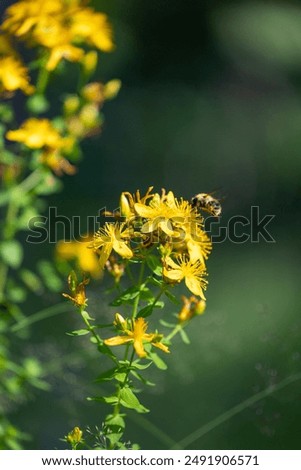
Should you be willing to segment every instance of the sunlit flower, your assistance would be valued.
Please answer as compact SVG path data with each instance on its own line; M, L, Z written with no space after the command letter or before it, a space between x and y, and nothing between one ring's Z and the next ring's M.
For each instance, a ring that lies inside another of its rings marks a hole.
M34 88L29 82L30 80L27 69L19 60L11 56L0 58L0 92L6 91L13 92L19 89L23 91L24 93L29 94L33 93Z
M50 56L46 64L46 69L49 71L53 71L57 66L59 62L63 59L73 62L79 62L82 58L84 54L83 50L70 44L63 44L55 46L51 49Z
M75 272L73 272L69 274L68 279L68 284L71 294L71 295L65 293L61 294L66 298L74 303L77 307L82 308L87 306L86 287L86 286L89 282L89 279L84 279L82 282L78 283L77 278Z
M185 297L187 296L182 296L183 305L178 315L178 320L182 323L191 320L194 316L203 314L204 312L206 307L206 303L203 299L199 299L194 296L192 296L189 298Z
M20 37L26 35L33 30L35 26L45 19L50 18L62 13L65 6L63 0L50 0L46 1L40 0L23 0L15 3L6 9L5 15L6 19L3 23L2 28L10 33Z
M141 197L139 189L137 190L135 194L132 195L131 193L127 192L122 192L120 200L120 207L121 215L127 219L129 220L134 217L136 216L135 208L135 204L138 203L145 205L148 199L152 198L154 196L151 192L153 188L153 186L149 187L145 195Z
M6 136L8 140L20 142L32 149L38 149L43 147L58 148L64 148L69 149L72 147L73 141L69 138L62 137L59 132L48 119L28 118L21 126L18 130L12 130L7 132Z
M45 68L50 71L54 70L62 59L75 62L82 60L86 52L84 48L78 47L87 44L105 52L110 52L114 47L112 39L112 29L107 17L105 14L97 12L90 8L86 7L86 1L82 0L50 0L46 1L38 0L22 0L6 9L5 20L2 26L3 30L25 41L31 46L40 45L48 49L50 56ZM95 65L95 54L93 61ZM92 64L90 55L90 65Z
M206 269L203 263L199 261L193 262L183 255L178 257L178 264L169 257L164 260L163 275L165 279L174 282L180 282L184 280L187 287L194 295L198 295L204 300L206 300L203 291L206 289L208 281L205 279L206 273Z
M75 259L77 262L79 268L84 272L89 273L92 277L97 278L101 277L101 273L99 265L98 258L94 251L89 249L88 247L92 241L80 241L66 242L61 240L57 243L56 248L56 253L59 258L69 260Z
M174 230L172 222L172 217L174 213L173 209L168 206L165 202L163 198L160 198L159 194L155 194L148 205L141 203L135 203L134 207L137 214L141 217L147 219L147 220L143 225L141 229L142 233L151 233L156 231L159 229L167 235L170 236L177 236L178 232Z
M105 52L111 52L114 46L112 39L112 29L106 14L96 12L89 8L79 8L72 17L70 29L73 36L76 42L86 41L91 45Z
M147 206L145 203L136 203L134 207L137 214L147 220L143 225L141 229L143 233L151 233L156 231L159 229L168 236L177 237L180 235L178 228L182 228L187 224L199 219L200 217L196 211L192 207L188 201L180 200L176 199L171 191L166 194L163 190L161 196L155 193Z
M139 357L146 357L147 354L144 348L144 343L149 343L167 353L170 352L167 346L161 342L163 335L157 333L153 333L149 334L146 333L148 325L144 318L140 317L134 321L130 321L130 328L127 323L120 314L116 314L117 318L116 319L116 323L122 330L124 334L113 337L105 340L104 343L109 346L116 346L125 344L129 343L133 343L134 348L136 352Z
M132 250L128 247L127 241L130 236L129 228L125 228L125 224L118 224L106 223L104 228L99 229L99 231L95 234L93 242L90 245L90 247L100 251L100 257L99 261L101 270L103 269L113 249L117 253L123 258L127 259L132 258L133 254Z

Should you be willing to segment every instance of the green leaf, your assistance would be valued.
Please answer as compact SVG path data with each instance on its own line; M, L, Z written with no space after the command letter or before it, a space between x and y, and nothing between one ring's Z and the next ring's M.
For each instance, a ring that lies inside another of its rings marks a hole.
M146 379L140 374L135 371L131 371L131 373L133 376L144 384L150 386L155 386L155 383L151 382Z
M23 287L19 286L14 283L10 283L7 288L7 294L8 300L9 300L14 303L21 303L25 301L27 296L27 291Z
M98 397L87 397L87 400L90 401L97 401L105 403L114 405L118 403L118 397L114 395L113 396L103 397L104 396Z
M158 276L162 276L162 264L160 258L154 255L149 255L148 257L147 255L146 261L149 268L154 274Z
M118 382L124 383L127 376L127 372L122 372L124 373L116 373L114 377Z
M164 292L166 296L167 296L169 300L173 302L173 303L178 305L179 303L180 305L180 302L177 297L172 294L172 293L167 290L164 291Z
M99 375L97 377L95 381L97 382L108 381L113 379L115 375L118 370L118 368L112 368Z
M135 361L132 363L132 367L139 370L144 370L148 368L152 365L152 362L148 362L147 364L142 364L137 361Z
M22 269L19 273L19 275L21 279L28 288L33 292L37 294L40 294L43 290L43 286L41 282L39 277L33 272L27 269Z
M37 269L46 287L52 292L59 292L63 289L63 285L62 281L55 270L53 266L49 261L45 260L40 260L37 264Z
M69 333L66 333L67 335L72 336L81 336L86 335L90 333L90 331L86 329L78 329L80 330L75 330Z
M190 340L186 332L182 329L180 330L179 330L182 341L186 344L190 344Z
M151 352L149 352L148 355L151 359L157 368L161 370L166 370L167 368L167 366L165 362L159 357L157 353Z
M167 322L164 320L160 319L159 322L162 326L169 328L173 328L177 325L172 323Z
M164 308L165 305L163 301L157 300L155 304L154 303L154 308Z
M151 315L154 307L150 305L149 305L145 307L140 310L137 315L137 319L139 317L143 317L143 318L147 317Z
M105 424L111 426L118 426L123 429L125 428L125 422L123 417L125 416L124 414L120 414L114 415L111 414L107 416L105 420Z
M81 314L84 320L85 319L89 321L94 320L94 318L90 317L89 313L86 311L82 311Z
M129 303L133 300L140 294L140 290L139 287L135 286L133 286L126 290L120 295L116 298L109 304L112 306L118 306L124 303Z
M10 241L5 241L1 243L0 248L0 254L3 261L9 266L15 269L19 267L22 262L23 258L23 250L22 246L18 241L14 240L8 240Z
M145 413L150 411L141 404L136 396L129 387L125 387L120 390L120 402L123 406L127 408L134 409L138 412L141 413Z

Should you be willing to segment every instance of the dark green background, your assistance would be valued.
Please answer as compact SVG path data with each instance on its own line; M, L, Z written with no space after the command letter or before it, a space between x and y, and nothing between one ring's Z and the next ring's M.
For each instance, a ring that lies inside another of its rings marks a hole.
M85 231L85 218L105 206L112 209L117 207L121 191L145 190L149 185L174 191L175 195L189 198L196 193L218 190L224 195L222 225L226 226L231 217L238 214L250 217L250 206L259 206L261 214L276 214L269 228L276 243L254 243L236 244L229 241L215 245L208 264L210 284L207 293L208 306L205 315L194 320L188 329L191 345L187 346L176 340L167 359L168 372L148 372L158 385L145 391L141 398L152 413L138 418L131 412L125 439L141 444L142 449L164 449L172 447L166 436L176 443L239 403L270 386L300 372L301 357L300 278L299 246L300 242L301 104L301 4L296 1L235 2L176 0L113 0L93 2L96 7L109 13L114 26L117 49L113 54L101 56L99 79L121 78L123 86L117 99L105 105L105 123L102 136L84 143L84 158L75 177L64 177L64 191L48 199L49 205L58 207L58 212L67 216L81 215ZM100 425L106 409L94 402L87 403L85 397L98 391L92 379L103 370L102 359L94 354L86 338L69 338L64 333L81 326L76 314L71 308L70 313L55 317L33 327L34 340L23 352L36 354L46 367L54 371L47 377L52 387L50 392L38 394L13 413L12 419L35 437L28 448L66 448L58 440L74 426ZM300 381L296 381L247 408L188 445L196 449L300 449L301 396ZM103 285L94 283L90 291L91 310L98 320L108 317ZM29 246L27 256L29 262L52 253L53 245ZM61 298L50 295L45 299L34 299L28 306L28 314ZM170 306L155 314L168 319L176 307ZM59 76L52 82L52 94L56 95L62 84ZM156 427L164 432L162 437Z

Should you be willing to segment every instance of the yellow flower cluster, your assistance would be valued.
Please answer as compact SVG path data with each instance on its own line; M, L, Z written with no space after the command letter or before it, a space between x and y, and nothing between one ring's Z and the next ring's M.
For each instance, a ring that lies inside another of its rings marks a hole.
M21 0L12 5L6 10L5 20L1 28L7 33L27 43L30 47L37 46L42 46L49 52L45 68L50 71L54 70L62 59L74 62L84 60L85 50L81 45L85 44L91 47L106 52L113 50L112 28L105 14L96 12L91 8L86 6L87 2L83 0Z
M42 151L40 157L42 162L52 169L56 174L60 175L63 173L74 174L76 168L68 162L62 155L63 152L70 152L74 144L74 141L72 137L63 137L48 119L43 119L29 118L23 123L19 129L15 130L11 130L7 132L6 137L9 140L22 143L29 148L35 150L41 149Z
M115 313L115 320L114 324L122 333L122 335L115 336L107 339L103 342L108 346L116 346L125 344L132 343L137 355L140 357L146 357L147 355L144 348L144 343L149 343L165 352L165 353L169 353L168 347L161 342L163 335L156 333L146 333L148 325L144 318L140 317L134 321L132 320L125 320L119 313Z
M17 56L11 44L9 39L6 35L0 34L0 94L8 93L11 94L18 90L20 90L27 94L30 94L34 92L34 87L30 83L30 78L28 72L28 70Z
M113 251L125 259L146 257L156 244L158 246L162 265L162 273L164 281L173 284L184 281L188 289L195 295L205 300L204 291L207 286L205 262L210 254L212 246L211 242L204 230L203 219L197 210L193 208L189 201L175 198L173 193L162 190L162 194L153 193L151 186L143 198L138 190L135 195L125 192L121 194L119 221L112 223L107 223L96 233L90 247L99 254L100 268L103 269L108 259Z

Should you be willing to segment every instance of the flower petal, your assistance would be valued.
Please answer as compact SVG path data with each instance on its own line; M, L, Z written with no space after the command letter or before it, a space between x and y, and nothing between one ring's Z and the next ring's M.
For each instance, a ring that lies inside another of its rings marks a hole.
M133 257L133 253L131 249L125 244L127 243L118 240L114 240L113 245L113 249L121 256L128 259Z
M106 344L108 346L116 346L128 343L129 342L133 341L133 339L128 337L129 336L117 336L109 338L105 340L104 339L104 344Z
M160 349L166 353L170 353L170 351L168 347L162 343L160 342L153 342L152 345Z
M195 277L193 276L186 276L185 279L185 283L189 290L194 294L200 296L203 300L207 300L206 299L202 290L200 281Z
M133 345L136 352L139 357L146 357L147 354L146 353L144 349L142 341L137 339L136 341L135 339Z

